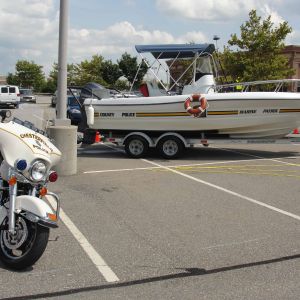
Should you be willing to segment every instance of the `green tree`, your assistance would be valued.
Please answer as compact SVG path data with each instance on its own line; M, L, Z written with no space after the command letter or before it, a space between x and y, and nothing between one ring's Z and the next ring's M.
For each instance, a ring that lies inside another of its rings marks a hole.
M74 64L67 64L67 84L70 85L76 85L78 80L78 76L77 74L78 70L76 65ZM52 67L52 69L49 74L49 77L47 81L50 81L52 86L53 84L56 86L57 86L58 74L58 64L56 63L54 63Z
M90 61L86 60L82 61L81 63L74 66L74 73L76 77L76 84L81 85L83 85L89 82L95 82L100 84L105 85L106 83L102 76L102 70L104 59L101 55L94 55Z
M49 79L51 79L57 86L58 70L58 64L55 62L54 64L53 62L52 69L49 74Z
M249 20L240 26L240 39L236 34L232 34L228 44L230 45L224 48L224 52L220 55L222 62L227 74L234 81L238 80L243 81L249 81L286 78L295 72L288 65L288 60L282 53L284 46L284 41L286 37L292 30L286 21L275 27L270 15L264 20L259 16L257 15L256 10L252 10L249 14ZM233 46L237 49L234 51L229 47Z
M192 62L193 64L193 59L177 59L175 63L174 64L174 60L170 60L167 63L169 66L172 65L171 69L171 73L174 77L175 78L171 78L170 87L174 85L174 80L176 80L178 86L183 86L190 83L194 76ZM184 74L182 73L185 72Z
M10 79L8 80L13 80L15 84L22 86L20 87L28 88L32 88L37 92L41 91L41 90L45 83L45 76L43 72L43 67L34 63L33 61L22 60L18 60L15 67L16 71L14 75L13 74L9 75Z
M107 60L102 63L102 77L108 85L112 86L116 86L115 85L117 81L122 75L123 74L121 70L120 69L118 64L114 64L111 60Z
M118 61L119 68L122 70L123 74L128 80L131 84L132 84L136 75L137 71L139 67L137 60L137 57L133 57L129 54L125 52ZM142 62L139 72L137 75L136 80L134 83L134 87L138 87L143 79L143 78L146 73L148 69L146 64L144 63L146 62Z
M54 82L51 78L47 78L47 79L44 84L44 85L41 90L41 92L45 93L49 93L54 94L54 92L55 92L57 88L57 84L55 83Z
M12 73L8 73L8 75L6 79L7 83L11 85L19 85L19 81L17 77Z
M114 88L115 88L121 91L128 91L130 88L129 82L127 80L119 79L114 83Z

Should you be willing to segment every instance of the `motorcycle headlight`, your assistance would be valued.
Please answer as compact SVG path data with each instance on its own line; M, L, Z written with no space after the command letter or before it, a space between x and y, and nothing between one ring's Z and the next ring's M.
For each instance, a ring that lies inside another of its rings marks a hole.
M47 168L44 162L40 161L36 161L32 166L30 172L31 178L35 181L40 181L45 177L47 170Z

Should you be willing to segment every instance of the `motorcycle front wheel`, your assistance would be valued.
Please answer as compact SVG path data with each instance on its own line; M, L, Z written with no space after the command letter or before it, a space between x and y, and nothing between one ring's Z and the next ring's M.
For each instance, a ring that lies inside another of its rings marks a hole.
M16 221L16 231L13 236L6 228L8 228L8 217L4 220L1 227L6 229L0 230L0 261L6 266L12 269L19 270L24 269L33 265L41 256L45 250L48 242L49 234L49 228L41 226L36 223L31 222L21 216L17 216Z

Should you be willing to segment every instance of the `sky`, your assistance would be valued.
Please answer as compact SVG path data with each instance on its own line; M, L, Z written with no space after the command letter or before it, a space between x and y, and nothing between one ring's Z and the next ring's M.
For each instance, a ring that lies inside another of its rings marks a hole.
M197 43L214 43L213 38L215 34L219 37L218 46L221 50L227 43L232 33L240 34L240 26L248 19L250 9L256 9L258 14L264 18L270 14L275 27L286 20L293 29L292 33L287 36L285 43L289 45L300 45L300 0L152 0L69 0L68 62L69 63L78 63L97 54L116 62L125 51L133 55L137 55L134 46L138 44ZM58 61L59 0L0 0L0 75L6 75L10 72L14 73L17 60L30 60L42 66L46 76L52 68L53 63Z

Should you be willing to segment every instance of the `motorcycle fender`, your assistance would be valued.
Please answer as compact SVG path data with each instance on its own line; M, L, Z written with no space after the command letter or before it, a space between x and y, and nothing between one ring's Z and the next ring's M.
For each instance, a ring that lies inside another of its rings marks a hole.
M20 210L29 212L39 217L44 220L49 218L47 214L53 214L53 211L47 203L41 199L33 196L27 195L16 196L16 210L20 212Z

